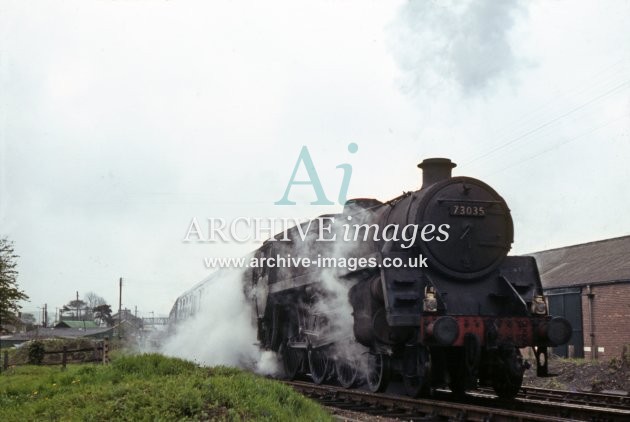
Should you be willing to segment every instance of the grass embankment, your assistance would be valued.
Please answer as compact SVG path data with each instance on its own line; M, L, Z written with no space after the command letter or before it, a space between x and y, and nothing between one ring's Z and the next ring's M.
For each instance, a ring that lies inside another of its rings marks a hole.
M121 420L253 420L331 420L330 416L320 407L283 384L235 369L226 367L202 368L188 361L153 354L119 357L107 366L89 364L68 366L67 370L62 372L59 367L28 366L14 367L0 375L0 421L47 420L91 420L98 421Z

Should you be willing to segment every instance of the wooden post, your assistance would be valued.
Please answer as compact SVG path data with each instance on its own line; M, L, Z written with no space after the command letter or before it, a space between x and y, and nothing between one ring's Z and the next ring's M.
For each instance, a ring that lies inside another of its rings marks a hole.
M103 342L102 349L102 361L103 365L105 365L109 363L109 358L108 354L109 350L109 337L105 337Z
M63 347L62 354L62 371L66 369L67 359L67 346L64 345Z
M5 372L8 368L8 351L5 350L3 354L3 370L5 370Z
M123 283L122 277L120 277L119 282L119 313L118 333L118 337L120 340L122 336L121 332L122 326L122 281Z

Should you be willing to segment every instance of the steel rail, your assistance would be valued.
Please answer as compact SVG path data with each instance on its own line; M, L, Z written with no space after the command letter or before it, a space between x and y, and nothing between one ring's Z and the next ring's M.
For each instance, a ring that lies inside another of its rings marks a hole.
M283 381L295 389L326 406L386 417L408 420L444 420L471 421L544 421L550 422L575 420L594 421L630 421L630 411L619 409L561 402L555 403L546 401L518 398L512 401L499 400L483 394L472 394L460 399L444 394L440 394L440 399L413 399L408 397L385 394L376 394L356 389L347 389L330 385L317 385L309 382L293 381Z

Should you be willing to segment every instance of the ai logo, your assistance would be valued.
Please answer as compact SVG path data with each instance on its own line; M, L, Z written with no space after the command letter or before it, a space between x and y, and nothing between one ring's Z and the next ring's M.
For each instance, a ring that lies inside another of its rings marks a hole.
M315 167L307 147L303 146L282 199L274 203L276 205L294 205L297 203L288 199L292 185L311 185L315 193L317 200L311 203L311 205L333 205L335 204L326 197ZM344 163L335 167L343 169L343 177L340 188L338 198L339 205L345 204L349 184L352 172L352 165ZM308 180L304 181L294 180L301 164L303 165L308 175ZM358 151L358 145L355 143L350 143L347 148L349 152L353 154Z

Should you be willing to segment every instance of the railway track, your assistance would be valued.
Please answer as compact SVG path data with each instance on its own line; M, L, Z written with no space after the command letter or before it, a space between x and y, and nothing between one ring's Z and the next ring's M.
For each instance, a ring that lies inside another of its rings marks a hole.
M522 387L517 397L521 399L538 400L563 403L604 407L630 411L630 396L618 394L608 394L585 392L568 391L564 390L546 389L535 387ZM494 392L490 389L483 388L478 391L494 396Z
M528 398L520 396L511 401L498 400L495 396L482 391L468 394L463 398L457 398L444 391L438 391L433 399L413 399L408 397L385 394L376 394L356 389L347 389L330 385L317 385L309 382L294 381L286 383L305 395L314 399L325 406L373 415L410 421L439 421L443 420L464 421L545 421L549 422L560 421L630 421L630 411L621 404L619 408L600 405L567 402L562 398L554 401L549 394L542 400L543 391L537 391L539 398Z

